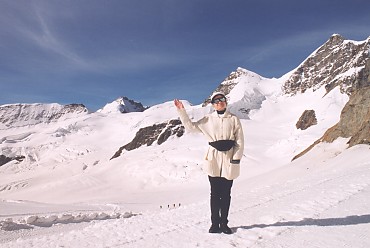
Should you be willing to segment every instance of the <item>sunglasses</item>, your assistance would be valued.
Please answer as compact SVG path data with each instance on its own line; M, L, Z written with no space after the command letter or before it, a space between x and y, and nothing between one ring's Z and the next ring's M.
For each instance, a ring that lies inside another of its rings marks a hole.
M212 104L217 104L221 102L226 102L226 98L224 97L220 98L218 98L211 101Z

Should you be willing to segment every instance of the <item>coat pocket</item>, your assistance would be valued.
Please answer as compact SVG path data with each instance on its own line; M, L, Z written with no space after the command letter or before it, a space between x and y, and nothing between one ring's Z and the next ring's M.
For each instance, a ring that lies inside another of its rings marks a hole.
M232 180L236 178L240 175L240 164L234 164L230 163L229 166L228 171L228 175L227 175L229 180Z

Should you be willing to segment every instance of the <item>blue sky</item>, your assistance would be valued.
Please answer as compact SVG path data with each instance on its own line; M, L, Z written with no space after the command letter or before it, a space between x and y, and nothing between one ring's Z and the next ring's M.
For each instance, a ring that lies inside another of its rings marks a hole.
M147 105L151 105L171 100L175 98L186 99L198 105L237 67L242 67L269 78L281 76L298 66L307 56L329 39L332 34L337 33L351 40L366 40L370 35L370 0L312 0L308 1L286 0L93 0L38 1L24 0L1 0L0 5L0 104L15 103L82 103L92 110L97 110L120 96L126 96Z

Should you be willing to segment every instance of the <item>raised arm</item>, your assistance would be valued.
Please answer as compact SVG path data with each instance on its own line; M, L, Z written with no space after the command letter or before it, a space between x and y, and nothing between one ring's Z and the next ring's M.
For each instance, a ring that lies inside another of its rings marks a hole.
M193 122L191 121L185 109L183 104L180 100L176 99L175 98L174 103L178 111L181 121L185 128L186 129L189 131L197 132L201 132L200 128L199 127L200 122L202 122L203 121Z

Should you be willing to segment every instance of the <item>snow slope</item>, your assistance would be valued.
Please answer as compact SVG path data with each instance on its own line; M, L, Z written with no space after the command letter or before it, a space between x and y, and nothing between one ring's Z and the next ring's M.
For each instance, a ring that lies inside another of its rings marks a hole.
M234 183L229 225L234 231L233 235L207 234L210 223L208 180L201 168L207 144L201 135L188 133L180 138L172 137L163 144L126 151L118 158L109 160L117 149L131 140L139 128L176 118L177 114L172 102L158 104L141 113L94 113L53 123L2 130L0 138L2 152L6 155L25 155L27 160L20 163L12 161L0 168L0 247L342 247L370 247L370 216L368 211L370 188L369 146L356 146L346 150L346 139L340 139L331 144L320 144L309 153L291 163L292 157L308 146L339 120L340 112L348 98L335 89L325 96L325 90L310 91L290 97L280 94L281 79L263 79L257 83L242 82L229 93L231 107L243 103L237 91L261 93L265 99L242 120L246 142L241 175ZM305 109L315 109L318 124L305 130L297 130L294 125ZM187 111L195 120L210 111L210 107L193 106L184 100Z
M368 247L370 243L369 233L370 229L370 216L368 210L370 188L368 179L370 175L369 162L362 154L370 152L368 146L357 146L338 155L335 153L342 150L343 140L337 144L323 146L314 150L310 156L320 156L322 162L312 163L298 161L290 165L247 180L236 181L233 191L230 221L234 234L229 236L222 234L208 234L207 230L209 226L207 193L203 195L205 199L173 209L152 210L130 218L125 217L111 220L98 220L79 226L64 227L72 224L62 224L49 233L44 234L46 227L33 227L33 229L22 229L13 234L14 240L2 244L2 247L163 247ZM320 149L329 151L324 153Z

